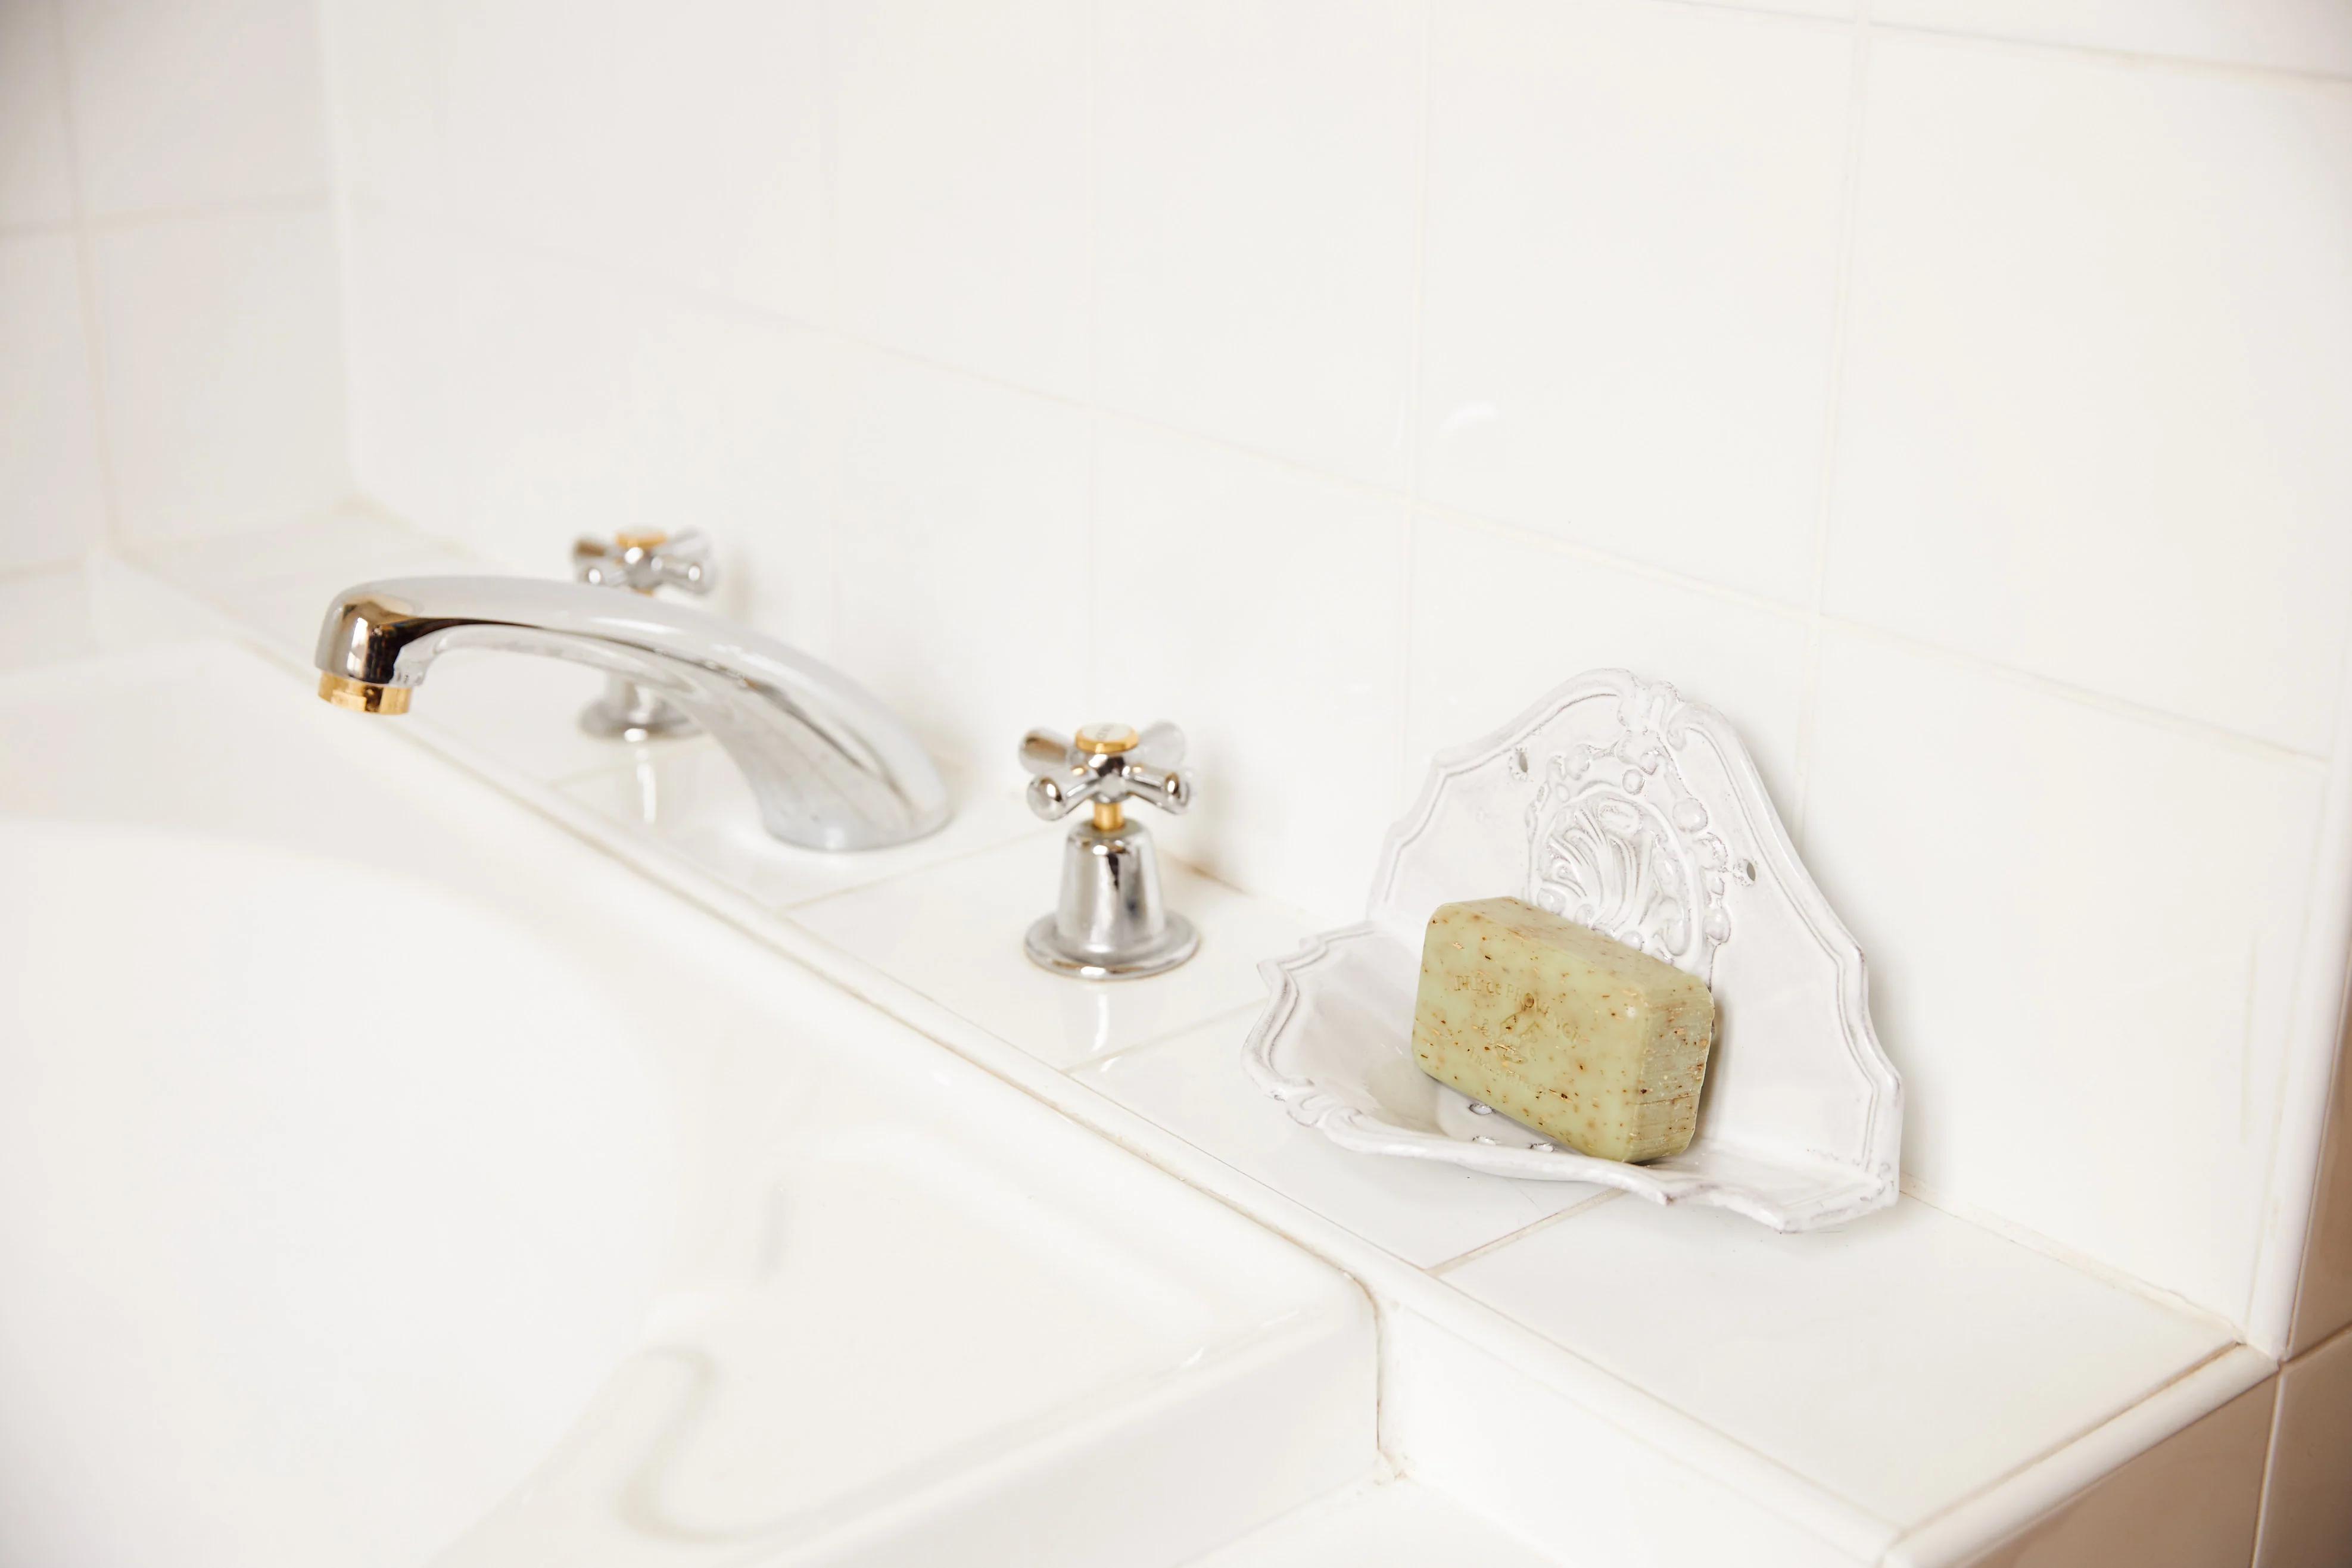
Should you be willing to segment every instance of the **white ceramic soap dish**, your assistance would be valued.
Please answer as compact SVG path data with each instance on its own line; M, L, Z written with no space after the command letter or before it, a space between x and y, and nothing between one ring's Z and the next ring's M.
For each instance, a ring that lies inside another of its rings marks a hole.
M1496 735L1436 758L1415 809L1388 834L1363 923L1327 933L1262 968L1276 994L1245 1044L1247 1071L1300 1122L1360 1152L1448 1162L1500 1176L1600 1183L1654 1199L1721 1206L1787 1232L1835 1224L1893 1202L1897 1189L1902 1089L1870 1023L1862 953L1799 861L1746 749L1723 716L1664 685L1608 669L1569 681ZM1438 904L1509 894L1567 915L1707 980L1719 1019L1693 1144L1681 1155L1638 1166L1569 1152L1421 1073L1410 1050L1423 927Z

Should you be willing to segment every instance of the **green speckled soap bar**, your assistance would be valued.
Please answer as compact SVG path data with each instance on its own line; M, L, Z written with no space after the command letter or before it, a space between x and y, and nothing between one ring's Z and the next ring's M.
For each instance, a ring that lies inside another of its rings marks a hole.
M1583 1155L1637 1163L1679 1153L1691 1142L1715 1022L1714 998L1700 979L1586 927L1510 897L1442 905L1427 927L1413 1026L1414 1058L1428 1074Z

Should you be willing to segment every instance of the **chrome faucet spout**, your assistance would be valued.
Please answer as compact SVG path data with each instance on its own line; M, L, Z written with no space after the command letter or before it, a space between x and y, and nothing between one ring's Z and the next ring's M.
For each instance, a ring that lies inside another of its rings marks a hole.
M371 713L401 714L438 655L450 650L486 649L558 658L606 670L668 699L719 741L751 784L766 831L787 843L829 852L879 848L919 838L941 827L950 815L945 788L932 761L899 718L845 675L783 643L701 611L592 586L524 578L482 576L392 579L359 584L338 595L325 615L316 653L320 696L341 706Z

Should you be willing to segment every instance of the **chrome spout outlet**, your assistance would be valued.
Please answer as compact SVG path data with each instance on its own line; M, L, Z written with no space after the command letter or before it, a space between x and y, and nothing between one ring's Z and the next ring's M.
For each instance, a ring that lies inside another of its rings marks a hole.
M326 612L316 653L321 698L365 713L403 714L436 658L449 650L481 649L557 658L602 669L673 703L724 747L752 788L766 831L784 842L822 851L855 851L902 843L938 830L950 815L945 788L933 763L900 719L849 678L786 644L700 611L596 586L509 577L422 577L360 583L339 595Z

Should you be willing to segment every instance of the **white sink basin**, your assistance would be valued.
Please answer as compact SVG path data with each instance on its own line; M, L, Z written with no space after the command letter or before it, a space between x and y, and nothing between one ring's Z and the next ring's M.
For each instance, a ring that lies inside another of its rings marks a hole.
M1347 1281L730 928L701 915L373 721L317 705L296 677L225 643L198 643L0 680L0 1563L184 1565L667 1563L1178 1563L1373 1465L1370 1313Z

